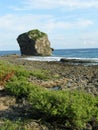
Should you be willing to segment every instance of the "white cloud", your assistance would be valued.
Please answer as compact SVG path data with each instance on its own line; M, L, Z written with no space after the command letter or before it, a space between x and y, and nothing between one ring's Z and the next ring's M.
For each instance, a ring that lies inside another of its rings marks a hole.
M8 48L8 49L11 48L18 48L18 45L16 41L17 36L22 33L32 29L36 29L36 28L47 33L49 37L50 41L51 42L53 46L57 44L56 43L62 42L62 44L66 41L66 42L67 44L70 40L71 43L70 37L67 41L66 40L66 33L65 35L64 32L67 33L66 29L68 31L72 29L80 29L78 30L85 28L94 24L93 22L87 19L77 19L73 22L74 21L70 22L66 21L67 22L60 20L62 21L58 21L51 15L30 15L32 14L24 15L14 15L10 14L0 17L0 27L1 33L0 31L0 49L2 49L2 45L1 44L4 43L2 44ZM63 38L63 33L65 36ZM59 44L57 46L59 49ZM86 39L84 36L83 39ZM56 35L54 34L58 34L58 36ZM60 38L59 36L60 34ZM76 35L75 37L77 37Z
M22 4L23 4L23 7L22 8L16 7L12 7L13 9L18 10L24 10L39 9L52 9L59 8L63 9L62 8L66 10L66 9L70 9L85 8L98 8L98 1L96 0L57 0L59 1L55 0L24 0Z
M98 35L96 31L91 31L93 32L89 31L91 32L87 31L82 33L78 36L79 43L82 43L80 44L86 48L92 47L95 48L93 47L98 47Z
M32 14L24 15L15 15L10 14L6 15L2 17L0 17L0 29L11 31L23 31L29 29L42 27L40 26L44 24L44 19L51 19L51 16L49 15L37 15L39 16L35 15L30 15Z
M15 15L9 14L7 15L6 15L2 17L0 17L0 29L11 31L15 31L16 33L16 31L20 32L18 31L23 31L34 28L38 28L40 29L50 31L48 32L55 30L53 31L60 29L65 29L78 28L80 29L84 27L90 26L94 24L93 21L86 19L75 19L77 20L73 22L63 21L58 20L58 21L51 15L30 15L32 14L24 15Z
M48 23L45 23L44 27L49 29L53 31L54 30L55 31L56 30L60 30L73 29L81 29L85 28L94 24L93 21L86 19L76 19L76 21L72 22L74 21L70 22L61 21L51 20L53 21L50 20L46 22Z
M89 40L84 40L83 43L85 45L89 45L89 46L97 44L96 43L96 41L92 40L87 39Z
M78 19L78 22L74 24L80 27L81 28L82 27L86 27L94 24L94 22L90 20L86 19Z

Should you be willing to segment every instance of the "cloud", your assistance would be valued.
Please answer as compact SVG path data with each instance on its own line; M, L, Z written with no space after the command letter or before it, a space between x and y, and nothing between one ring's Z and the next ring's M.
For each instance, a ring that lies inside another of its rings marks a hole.
M79 43L82 43L80 44L86 48L92 47L95 48L93 47L98 47L98 36L97 31L92 31L88 32L90 31L86 31L80 34L79 35L78 37Z
M89 26L91 26L95 23L93 21L86 19L77 19L73 22L72 20L72 22L66 21L67 22L63 21L56 21L55 19L51 21L50 20L46 23L45 23L44 27L53 30L51 31L55 30L53 31L58 30L64 30L69 29L67 30L76 29L81 29L85 28Z
M82 27L86 27L94 24L94 22L88 19L78 19L78 22L74 24L80 27L81 28Z
M34 28L38 28L42 26L46 21L46 19L50 19L52 18L51 15L35 15L29 14L27 15L23 15L19 14L21 15L8 14L7 15L0 17L0 29L11 31L23 31L27 29Z
M61 42L63 47L63 44L66 40L66 44L67 43L71 42L70 37L72 37L70 34L69 38L68 40L66 35L68 30L77 29L81 30L82 29L93 25L94 24L93 21L92 21L88 19L79 19L79 18L73 21L67 21L59 20L55 19L53 15L34 15L30 14L26 15L25 14L21 15L17 14L18 15L12 14L7 14L7 15L0 17L0 31L1 29L0 35L0 47L2 50L2 46L1 44L4 43L2 44L8 48L18 48L18 45L16 41L17 36L22 33L32 29L36 29L36 28L47 33L51 42L53 47L56 46L56 42L58 45L57 44L58 49L60 45L58 43ZM76 33L73 37L78 38L77 34ZM84 41L86 38L87 37L83 37ZM58 37L57 35L58 33Z
M83 43L85 45L89 45L89 46L97 44L96 43L96 41L92 40L87 39L89 40L84 40Z
M94 24L93 21L92 21L88 19L79 19L79 18L74 21L75 22L71 21L73 22L66 21L66 22L62 20L57 20L53 17L55 16L49 15L34 15L30 14L26 15L17 15L7 14L7 15L0 17L0 29L11 31L16 31L14 32L19 31L17 32L22 31L29 29L36 28L38 28L44 30L49 30L51 31L61 29L69 29L76 28L81 29L81 28L90 26Z
M21 9L20 7L11 7L15 10L25 10L40 9L54 9L58 8L61 9L59 8L63 9L62 8L66 10L67 9L72 9L87 8L98 8L98 1L96 0L58 0L60 1L54 0L24 0L23 2L22 0L22 5Z

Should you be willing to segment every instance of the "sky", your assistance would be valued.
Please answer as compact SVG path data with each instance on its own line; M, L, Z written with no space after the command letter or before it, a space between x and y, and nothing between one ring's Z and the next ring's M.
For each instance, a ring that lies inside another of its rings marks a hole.
M43 32L47 33L52 48L57 49L64 49L85 48L98 48L98 0L3 0L1 1L0 2L0 51L7 50L18 50L20 49L16 39L21 33L27 32L33 29L38 29Z

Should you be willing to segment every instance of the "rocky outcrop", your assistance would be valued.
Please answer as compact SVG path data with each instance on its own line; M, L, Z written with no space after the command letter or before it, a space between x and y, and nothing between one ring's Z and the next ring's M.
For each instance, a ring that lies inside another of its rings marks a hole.
M64 63L73 63L74 64L75 63L80 64L84 64L89 63L87 64L91 63L95 63L97 62L93 60L81 59L71 59L61 58L60 61Z
M31 31L24 33L18 36L17 40L19 44L21 53L21 55L26 55L33 56L31 55L38 56L47 56L52 55L52 51L54 50L50 47L50 42L49 42L47 34L39 31L40 30L31 30Z

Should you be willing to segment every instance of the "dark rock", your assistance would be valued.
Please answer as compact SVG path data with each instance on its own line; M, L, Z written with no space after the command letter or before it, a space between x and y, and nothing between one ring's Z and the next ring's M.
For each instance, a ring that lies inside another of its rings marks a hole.
M98 130L98 123L97 121L97 125L96 123L93 127L93 130Z
M52 55L52 51L54 50L50 47L50 42L49 42L47 34L44 33L39 31L40 30L31 30L31 31L24 33L18 36L17 40L19 44L21 52L22 55L26 55L33 56L31 55L38 56L47 56Z
M77 63L81 64L86 63L94 63L96 61L88 60L76 59L69 59L61 58L61 60L59 61L66 63Z

